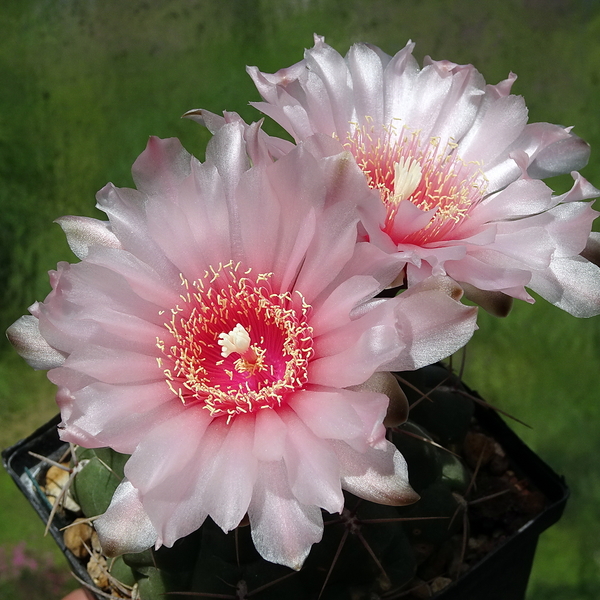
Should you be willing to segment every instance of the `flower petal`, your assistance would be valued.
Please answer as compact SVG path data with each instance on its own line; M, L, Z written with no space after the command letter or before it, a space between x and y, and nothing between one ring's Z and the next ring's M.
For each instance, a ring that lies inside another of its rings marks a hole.
M324 439L332 439L347 440L355 438L363 433L362 421L345 396L350 394L340 390L330 390L315 391L303 390L293 395L288 403L303 422L317 437Z
M90 247L94 245L99 245L114 248L121 248L121 244L117 237L113 234L106 222L91 218L86 217L64 216L55 220L61 227L66 235L69 246L73 252L78 258L83 259L87 257Z
M301 504L292 493L287 478L283 462L268 462L261 464L248 513L250 520L252 536L256 549L265 560L299 570L308 555L311 546L321 540L323 529L323 522L320 508Z
M398 337L395 315L391 301L382 304L343 327L338 328L313 340L316 356L309 365L309 379L314 384L333 387L346 387L363 383L377 370L381 370L381 366L395 359L404 349L406 341Z
M157 196L170 197L175 194L179 183L189 175L191 157L183 147L177 138L161 139L151 135L145 149L135 162L132 168L132 174L138 190L147 196Z
M284 455L287 431L287 427L275 410L261 410L256 413L255 422L253 454L259 461L279 461Z
M477 309L460 304L442 291L446 283L445 278L433 278L439 285L438 289L427 288L432 282L427 280L419 286L415 286L397 297L396 313L401 338L406 342L406 349L396 358L381 366L378 370L389 371L414 369L434 363L448 356L462 347L471 337L476 326Z
M577 136L569 133L568 136L553 143L542 149L528 168L528 174L532 177L540 179L582 169L588 162L590 154L590 148L589 144Z
M162 422L155 423L151 429L146 431L125 467L125 475L143 495L154 488L168 477L178 475L187 467L189 463L193 462L204 433L209 426L212 420L208 412L198 407L190 407L178 412L170 418ZM177 398L173 397L173 402L179 402Z
M239 415L229 426L229 430L214 460L212 476L208 485L203 504L204 508L215 522L226 532L236 528L247 511L250 502L257 473L258 462L252 451L254 439L254 415Z
M50 346L46 340L40 333L38 319L31 315L23 315L8 328L6 333L9 340L16 350L26 361L30 366L37 370L44 369L50 369L61 366L65 361L65 356L57 350Z
M138 445L140 438L159 423L173 417L183 409L163 380L148 384L123 386L95 382L80 390L71 392L72 413L67 417L62 409L64 427L61 432L61 439L85 445L85 447L110 447L121 453L132 454Z
M546 271L534 273L529 287L551 303L577 317L588 318L600 314L600 267L579 256L560 258L554 259Z
M135 553L143 551L154 545L157 539L157 534L143 508L138 492L126 478L118 487L106 512L94 520L94 528L98 534L103 551L107 556L112 557L127 553Z
M284 460L291 490L298 501L304 504L320 506L331 513L342 511L344 501L340 485L340 479L338 463L328 443L320 439L291 411L284 411L281 415L287 426L287 440L284 455Z
M363 453L357 452L342 442L334 442L333 447L340 462L342 477L342 484L344 489L364 499L381 504L397 506L414 503L420 498L408 484L408 470L406 462L394 445L386 441L384 450L370 448Z
M211 422L197 442L190 438L189 448L185 450L187 456L190 449L194 451L185 465L185 476L178 466L162 477L160 482L147 490L143 495L144 507L153 523L163 544L170 547L179 539L191 533L200 527L208 515L205 505L207 497L211 493L210 483L215 473L215 465L219 452L227 434L227 428L222 419L216 419ZM171 460L177 460L176 452ZM230 500L222 498L223 502L229 502Z

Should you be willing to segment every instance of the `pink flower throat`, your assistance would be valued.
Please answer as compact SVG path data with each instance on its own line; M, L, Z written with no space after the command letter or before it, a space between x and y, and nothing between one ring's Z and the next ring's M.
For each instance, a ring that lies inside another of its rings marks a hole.
M436 137L424 141L418 132L410 132L405 126L398 132L394 126L383 127L381 132L375 131L375 125L356 127L353 134L349 133L345 146L353 155L366 176L369 186L380 191L382 201L387 209L387 216L382 228L397 243L421 245L445 239L469 214L472 209L484 196L487 183L478 163L465 163L456 153L457 145L449 141L444 147ZM395 223L401 203L408 201L426 213L431 211L431 218L426 226L412 232L398 235L397 231L404 229Z
M278 294L272 292L270 280L272 274L252 275L251 268L241 273L240 264L231 262L216 269L211 267L202 279L191 283L181 276L185 291L181 296L182 302L171 310L171 319L164 324L168 332L164 339L157 339L157 345L164 356L157 359L171 391L185 404L200 402L216 417L228 415L228 422L234 415L282 405L287 394L301 388L308 380L308 363L313 354L312 331L307 319L310 309L299 292Z

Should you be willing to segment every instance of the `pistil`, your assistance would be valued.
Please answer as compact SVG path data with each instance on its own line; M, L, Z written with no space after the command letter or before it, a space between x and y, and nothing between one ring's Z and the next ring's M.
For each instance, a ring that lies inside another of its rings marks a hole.
M247 330L238 322L235 327L228 333L219 333L218 344L222 347L221 356L227 358L231 354L236 353L240 355L240 359L236 360L234 364L238 372L252 374L263 368L265 350L255 345L250 345L251 339Z
M393 193L390 201L397 204L404 200L409 199L418 187L421 181L422 171L419 162L415 159L411 157L400 157L399 161L394 166L394 176Z

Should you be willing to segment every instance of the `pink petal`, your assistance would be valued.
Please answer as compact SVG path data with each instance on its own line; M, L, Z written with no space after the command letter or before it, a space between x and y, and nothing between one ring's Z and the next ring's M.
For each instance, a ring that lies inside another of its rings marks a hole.
M286 442L287 428L275 410L266 409L260 410L256 413L255 422L253 454L259 461L279 461L283 456Z
M178 476L187 467L189 463L193 463L204 433L213 419L208 412L198 407L190 407L178 412L170 418L162 422L155 423L151 429L145 431L143 436L125 467L125 475L141 493L143 498L148 493L156 489L159 484L169 477ZM140 440L138 432L136 437Z
M597 189L578 173L572 172L571 174L574 180L574 184L570 190L564 194L557 197L555 202L559 203L574 202L600 197L600 190Z
M353 407L348 401L345 396L349 394L343 390L330 390L324 389L318 391L302 390L296 393L288 400L288 404L300 418L307 427L319 438L327 439L349 440L363 435L363 424Z
M148 322L133 315L123 314L104 306L94 311L93 316L89 313L81 314L83 310L77 311L73 310L69 322L65 320L64 315L48 314L44 306L41 311L40 322L40 330L44 336L52 345L61 350L73 352L83 344L92 344L110 348L118 348L142 354L156 354L156 340L164 338L167 333L166 328Z
M406 344L399 355L380 367L378 370L412 370L439 361L460 349L471 337L476 326L477 309L465 306L454 300L444 292L445 278L439 278L439 289L428 289L432 282L427 280L396 297L395 311L399 336Z
M151 135L145 149L135 162L132 168L133 177L137 188L140 192L149 196L156 196L171 197L176 191L178 184L190 173L190 162L191 156L186 152L177 138L161 139Z
M203 507L215 522L226 532L236 528L248 510L257 473L258 462L253 452L254 434L254 415L239 415L230 423L228 432L214 459L211 478L207 485L207 491L204 498Z
M211 491L209 486L214 473L218 454L228 432L228 428L223 419L213 419L204 432L200 428L198 437L190 432L190 445L185 451L187 457L193 446L193 452L182 468L185 468L185 477L178 465L166 474L158 484L148 489L143 496L144 506L163 543L170 548L178 538L186 536L200 527L208 515L205 504L210 498ZM177 461L176 452L171 460ZM229 499L221 498L224 503ZM207 412L199 408L199 412Z
M24 315L9 327L6 332L8 339L18 352L26 361L30 366L37 370L44 369L51 369L61 366L65 361L65 356L49 345L45 338L40 334L38 318L30 315Z
M89 376L65 367L58 367L50 370L47 375L49 380L60 388L61 387L66 387L73 392L81 389L95 382L95 379Z
M342 442L334 442L333 446L340 462L342 477L342 485L344 489L364 499L381 504L396 506L410 504L417 501L419 497L410 486L408 480L408 470L406 462L393 444L387 441L384 450L369 448L363 453L357 452Z
M136 190L115 188L112 184L108 184L96 195L98 208L108 215L111 229L120 242L123 248L151 267L160 275L169 280L178 275L172 265L149 236L144 208L145 196Z
M215 165L219 173L227 197L232 197L241 177L249 167L249 162L244 143L244 126L240 123L228 123L220 129L208 143L206 151L206 161Z
M379 291L389 286L397 277L406 262L396 253L390 253L383 250L371 243L363 242L354 243L354 251L351 257L346 263L336 278L320 295L313 305L318 306L321 302L325 302L328 295L344 282L349 279L367 273L379 283Z
M316 225L315 210L320 210L325 200L325 185L321 168L313 157L302 148L298 148L271 165L263 172L258 170L246 176L245 185L240 191L237 198L239 217L244 226L242 232L247 261L262 272L276 272L276 284L279 289L294 279L310 245L314 243ZM255 203L259 196L262 202Z
M328 443L320 439L290 411L281 412L281 416L287 426L287 438L284 459L291 490L298 501L306 505L317 505L332 513L341 512L344 502L340 484L339 467L335 456Z
M301 504L293 495L289 486L283 462L270 462L261 464L248 513L250 520L253 541L256 548L264 559L277 564L281 564L296 570L300 569L310 550L311 545L321 540L323 527L320 507Z
M346 399L354 409L362 421L364 440L368 445L379 449L384 442L385 433L386 431L383 423L389 403L389 398L383 394L364 390L357 392L346 389L343 392ZM362 444L348 441L349 445L354 449L362 452L365 447Z
M91 218L86 217L64 216L55 220L61 227L66 235L69 246L73 252L78 258L82 259L86 258L90 247L94 245L99 245L114 248L120 248L121 244L117 238L108 227L108 223Z
M449 77L440 66L443 61L432 61L433 68L438 72L438 77L451 79L450 86L437 113L437 118L430 131L426 133L427 136L439 138L442 144L452 141L460 141L472 125L475 119L483 97L484 80L481 74L471 65L461 66L455 65L450 71ZM454 118L447 118L451 113Z
M380 284L372 277L368 275L358 275L346 280L333 290L323 302L316 307L311 317L310 322L315 338L329 331L345 325L349 323L351 311L356 307L372 297L380 289Z
M368 192L362 174L358 171L354 162L347 153L338 155L321 160L324 181L327 182L325 201L325 205L317 222L317 231L311 245L306 254L305 261L299 274L295 287L301 290L309 302L331 283L353 256L357 234L358 215L356 207L362 199L364 192Z
M170 419L183 410L181 403L168 388L163 380L152 384L125 386L119 385L110 385L98 382L89 385L81 390L72 392L72 412L70 417L63 415L64 428L61 439L69 440L71 430L81 440L85 437L85 447L111 447L121 453L132 454L136 448L140 439L144 437L148 431L163 421Z
M466 162L477 161L484 165L496 159L521 133L527 122L527 111L523 98L519 96L509 96L487 103L486 109L460 143L460 157Z
M556 247L547 228L536 226L534 219L522 219L524 220L498 224L498 234L494 243L490 245L491 249L500 253L506 257L512 258L516 261L520 262L522 267L528 269L542 269L548 266Z
M486 85L486 92L492 95L496 98L504 97L509 95L512 87L518 76L510 71L508 78L502 81L495 85L490 84Z
M113 384L124 384L150 382L165 378L157 364L156 357L124 350L120 348L108 348L90 345L84 345L80 350L70 355L65 362L65 366L101 381Z
M384 98L381 92L383 87L383 65L380 56L371 48L364 44L355 44L350 49L346 58L352 78L353 92L355 110L358 115L368 115L376 122L382 122L384 117Z
M278 85L284 87L289 83L302 76L306 69L306 62L303 60L287 68L281 69L276 74L265 74L258 71L257 67L247 67L247 71L253 80L260 94L271 103L276 99L277 95L274 87ZM318 45L316 41L315 45Z
M426 227L429 222L434 218L437 208L427 211L422 210L409 201L404 201L400 203L390 231L390 236L394 239L401 239Z
M524 269L522 264L517 266L514 261L509 261L508 258L490 249L473 249L462 260L446 263L447 274L457 281L464 281L471 284L480 289L502 291L510 288L528 285L532 272Z
M305 58L309 73L307 84L309 86L318 84L319 92L326 93L329 101L333 118L337 131L342 132L346 130L349 122L353 119L354 115L349 92L347 69L344 59L332 48L324 43L317 43L314 48L305 52ZM330 131L324 133L334 133Z
M403 111L394 115L394 119L400 119L414 130L422 130L424 138L429 138L444 104L445 99L452 86L452 77L441 78L435 68L431 66L426 66L419 73L411 87L411 93L407 100L407 104Z
M127 251L102 248L103 249L94 248L87 256L86 263L106 268L122 276L135 294L148 302L161 307L172 307L180 300L179 289L181 282L179 275L174 273L170 279L158 273L151 267Z
M227 195L223 181L215 165L208 162L202 165L194 159L191 164L191 173L178 187L177 194L168 201L162 196L148 203L147 209L149 230L153 238L173 264L177 266L178 273L183 273L190 280L201 277L209 265L217 265L230 259L232 255L230 221L230 199ZM225 131L218 136L224 136Z
M312 126L304 109L300 106L294 104L286 105L282 108L263 102L249 102L250 105L275 121L279 123L297 142L310 136L314 133ZM282 96L289 96L286 92L282 92ZM334 130L331 125L327 130ZM251 66L249 69L256 68Z
M96 306L108 305L116 311L135 315L147 321L162 325L164 319L159 313L160 309L165 308L143 299L134 292L124 277L111 269L91 263L87 261L72 265L67 268L61 277L61 285L58 292L63 300L77 306L84 306L90 315Z
M415 44L409 41L406 46L393 57L387 65L385 69L384 86L385 108L385 123L391 123L397 116L406 114L413 101L413 94L420 69L415 59L412 54Z
M542 212L554 206L556 201L552 196L551 190L543 182L534 180L519 180L512 183L502 191L487 198L477 206L477 210L473 212L473 218L478 224L494 221L524 217Z
M528 169L528 174L532 177L540 179L579 170L586 166L588 162L590 154L590 148L589 144L574 134L568 134L568 136L548 145L539 152Z
M584 250L582 251L581 256L593 263L600 266L600 232L591 232L586 243Z
M127 553L135 553L143 551L154 545L157 539L157 534L141 504L138 492L126 478L118 487L113 496L110 506L104 514L94 520L94 527L98 534L103 551L107 556L112 557Z
M205 127L214 135L226 122L225 118L209 111L201 109L192 109L183 114L181 118L187 118L196 122Z
M548 268L542 272L535 272L528 287L559 308L577 317L586 318L600 314L600 268L594 264L579 256L560 258L554 259Z
M354 249L353 244L356 240L356 223L349 224L347 218L347 211L341 207L332 207L323 214L319 223L321 232L328 226L331 232L329 236L325 236L321 233L315 237L314 242L307 254L295 285L296 289L302 290L303 295L309 303L321 293L329 284L335 280L346 263L351 259Z
M544 268L548 264L550 257L563 257L576 255L582 252L586 245L592 224L598 213L591 208L591 203L581 202L571 202L566 204L561 204L543 213L524 218L498 224L498 236L492 248L497 249L499 242L503 244L503 239L529 232L531 236L540 239L539 248L535 249L533 242L513 243L513 255L525 264L532 264L529 254L548 255L548 259L545 263ZM512 254L507 250L502 250L508 257Z
M392 360L402 351L404 340L398 339L392 303L386 302L347 325L314 339L314 346L316 357L309 365L309 379L314 384L333 387L346 387L363 383L383 364Z
M190 282L201 279L209 266L205 250L210 248L210 241L207 237L206 224L199 230L205 234L204 244L199 244L196 239L198 233L193 231L187 216L179 206L167 202L161 197L154 200L149 200L147 208L149 233L164 254L175 267L178 273L182 273L185 278ZM231 250L228 237L224 238L219 237L214 240L217 251L208 251L214 256L215 254L221 258L231 256Z

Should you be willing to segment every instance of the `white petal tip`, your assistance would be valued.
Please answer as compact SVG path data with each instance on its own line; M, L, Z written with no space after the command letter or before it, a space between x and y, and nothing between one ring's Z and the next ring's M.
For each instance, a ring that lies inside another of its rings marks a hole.
M39 330L39 323L37 318L31 315L25 315L20 318L7 329L6 334L10 342L23 359L32 367L37 370L43 370L50 369L61 366L65 362L65 357L58 351L50 346L42 336Z
M94 526L98 534L103 551L108 557L113 557L128 553L135 553L144 551L156 544L160 545L158 536L147 515L139 499L138 492L128 480L123 480L115 492L110 505L106 512L94 521Z

